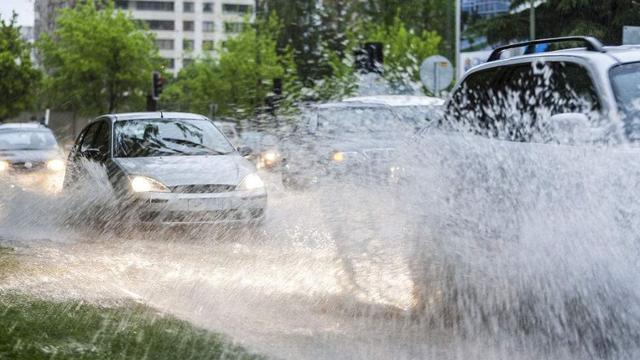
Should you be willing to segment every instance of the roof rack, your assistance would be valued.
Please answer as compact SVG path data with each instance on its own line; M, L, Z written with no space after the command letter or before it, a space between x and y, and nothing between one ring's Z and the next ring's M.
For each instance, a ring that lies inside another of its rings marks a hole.
M563 37L543 39L536 40L512 44L499 47L493 50L487 61L488 62L499 60L502 54L505 50L528 46L528 47L541 44L545 44L567 42L582 42L588 51L600 52L604 54L605 50L602 43L597 39L593 37L583 36L571 36L569 37Z

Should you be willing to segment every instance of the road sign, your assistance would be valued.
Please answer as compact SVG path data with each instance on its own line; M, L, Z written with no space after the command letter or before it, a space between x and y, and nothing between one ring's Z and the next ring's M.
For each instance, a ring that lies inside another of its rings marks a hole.
M426 59L422 64L420 68L420 77L423 84L431 93L436 94L449 87L454 77L454 69L450 61L442 55L435 55Z
M623 29L623 45L636 45L640 44L640 27L636 26L624 26Z

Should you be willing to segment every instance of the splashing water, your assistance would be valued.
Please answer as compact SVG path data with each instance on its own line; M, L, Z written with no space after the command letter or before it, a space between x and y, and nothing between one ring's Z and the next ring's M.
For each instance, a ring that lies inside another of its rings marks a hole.
M638 149L630 145L575 145L515 143L465 134L426 133L418 138L412 137L395 152L395 167L403 169L403 179L392 185L339 180L300 192L282 192L274 175L271 183L268 222L257 232L218 228L106 231L87 219L98 218L108 223L119 218L112 206L110 190L102 169L87 163L92 186L80 186L76 191L52 198L2 189L1 242L18 248L27 270L3 280L0 286L59 298L74 297L95 301L129 296L190 320L199 325L225 333L253 349L281 358L513 359L636 358L640 339L640 292L637 278L640 225Z

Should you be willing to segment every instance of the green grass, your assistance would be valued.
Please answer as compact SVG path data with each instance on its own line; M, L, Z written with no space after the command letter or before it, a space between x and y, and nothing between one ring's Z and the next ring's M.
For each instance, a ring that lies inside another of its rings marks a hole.
M262 357L250 354L238 346L231 345L220 336L195 327L185 321L159 314L149 307L137 304L127 304L112 308L102 307L77 301L59 302L37 299L26 295L8 294L0 294L0 359L192 359L257 359Z
M260 359L264 357L251 354L240 347L231 344L221 336L193 326L189 323L170 316L161 314L149 307L131 302L121 303L114 307L106 307L79 301L53 301L13 292L2 291L0 285L0 359L30 360L41 359L242 359ZM16 270L19 265L10 249L0 248L0 276Z
M0 246L0 279L1 279L11 272L17 270L19 263L13 253L13 250L10 248Z

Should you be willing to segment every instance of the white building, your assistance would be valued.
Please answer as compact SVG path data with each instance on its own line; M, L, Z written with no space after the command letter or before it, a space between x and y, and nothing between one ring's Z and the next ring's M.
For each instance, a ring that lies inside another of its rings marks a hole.
M253 16L255 0L116 0L115 4L119 8L129 12L133 18L145 22L150 30L155 34L157 46L160 50L160 55L167 60L167 67L176 73L183 67L195 59L207 55L214 55L214 49L220 45L226 38L241 31L247 16ZM75 5L78 0L36 0L35 8L36 16L36 38L42 32L51 32L55 26L55 13L61 8Z
M509 11L511 4L511 0L462 0L462 11L474 13L481 17L490 17L505 13Z
M149 29L155 34L157 46L160 50L160 55L167 60L168 68L177 71L199 57L207 55L213 55L214 49L218 46L229 36L241 31L247 16L253 16L254 6L254 0L177 0L173 1L161 0L119 0L115 2L118 8L129 11L135 19L146 22Z

